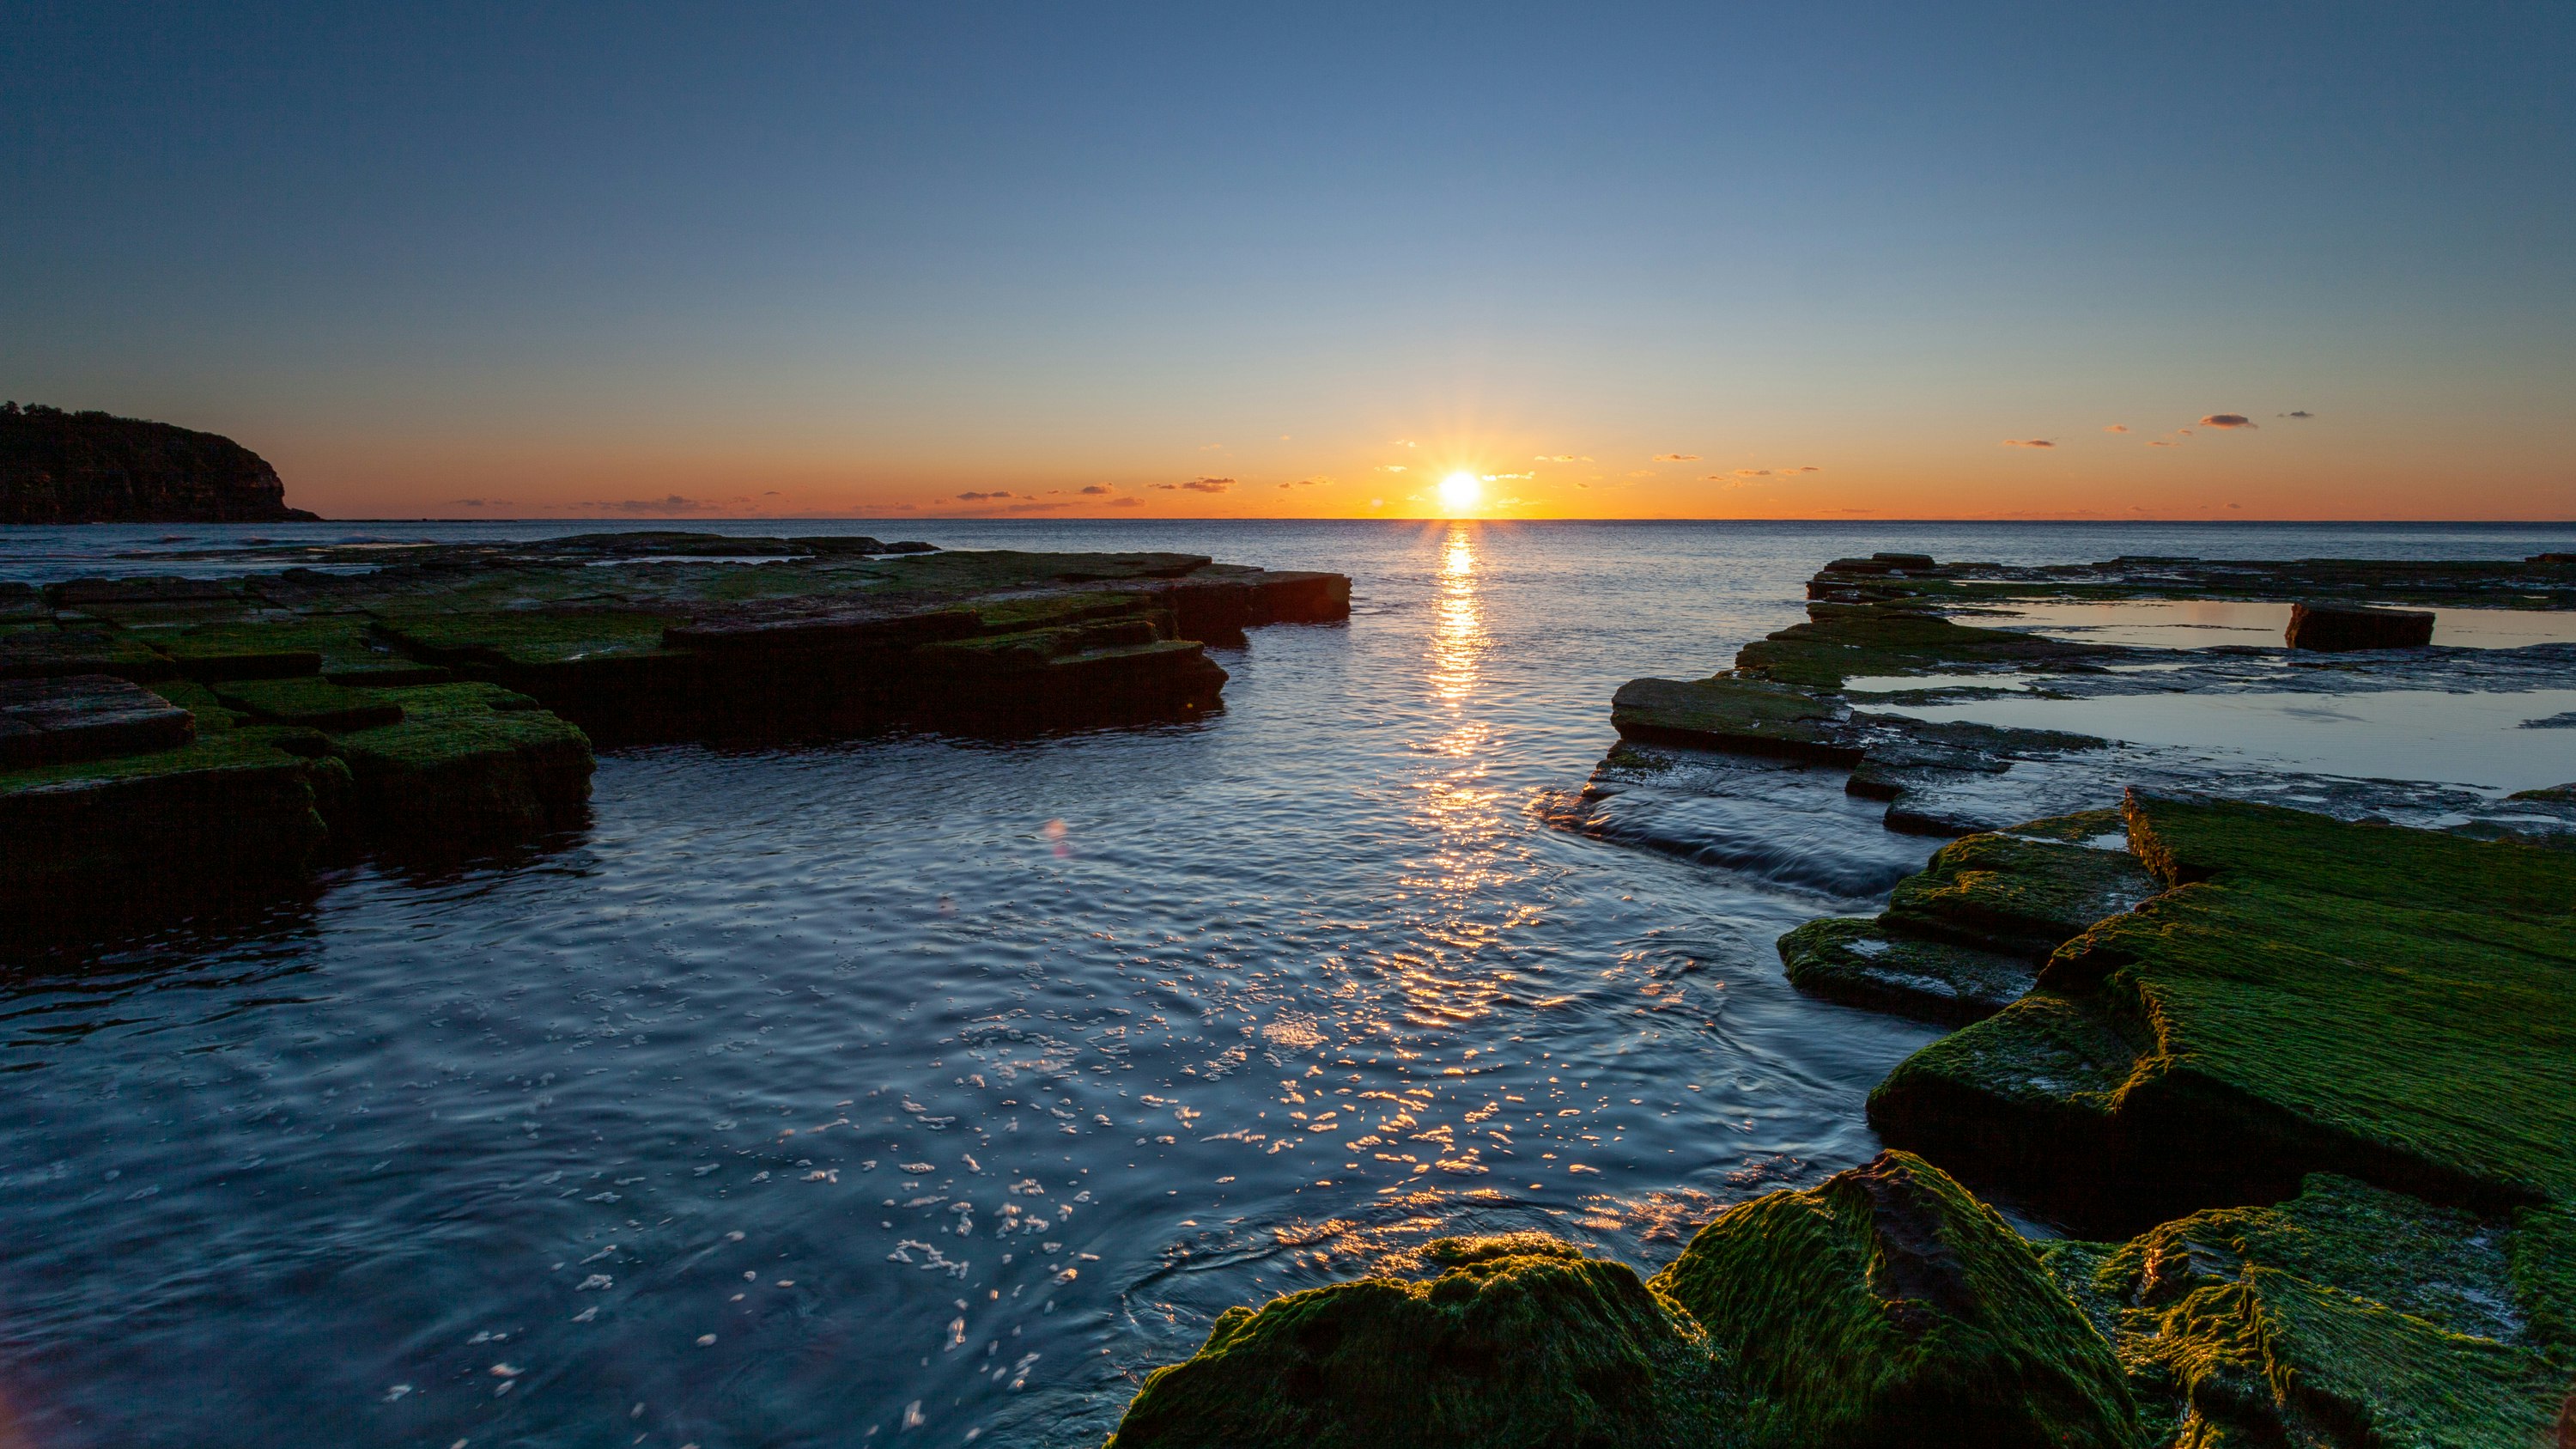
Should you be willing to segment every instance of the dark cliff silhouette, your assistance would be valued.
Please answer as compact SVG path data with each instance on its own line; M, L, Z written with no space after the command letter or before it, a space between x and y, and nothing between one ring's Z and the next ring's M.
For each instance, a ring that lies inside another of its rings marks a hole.
M261 522L318 521L316 514L284 505L282 480L265 460L227 437L144 420L11 402L0 405L0 524L50 524L95 522Z

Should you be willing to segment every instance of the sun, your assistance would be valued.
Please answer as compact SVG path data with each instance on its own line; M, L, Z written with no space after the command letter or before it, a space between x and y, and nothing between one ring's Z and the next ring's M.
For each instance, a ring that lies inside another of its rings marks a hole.
M1448 475L1438 485L1439 500L1445 512L1453 515L1473 512L1481 502L1481 481L1474 473L1462 470Z

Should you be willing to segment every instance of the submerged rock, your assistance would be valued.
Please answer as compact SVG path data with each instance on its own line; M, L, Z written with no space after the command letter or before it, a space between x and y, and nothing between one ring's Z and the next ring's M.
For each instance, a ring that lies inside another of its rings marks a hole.
M1733 1367L1748 1443L1765 1449L1828 1445L1857 1449L2126 1449L2135 1442L2135 1411L2111 1347L2046 1272L2027 1242L1940 1170L1912 1155L1893 1151L1807 1191L1779 1192L1730 1209L1705 1227L1652 1284L1691 1311Z
M2266 806L2159 799L2132 793L2126 811L2132 846L2168 890L2132 911L2106 919L2053 954L2031 996L1911 1056L1870 1096L1870 1120L1889 1141L1992 1173L2106 1223L2138 1224L2214 1203L2286 1196L2309 1171L2328 1170L2486 1212L2571 1198L2576 1184L2576 1001L2564 988L2576 968L2576 852L2339 820Z
M1496 1240L1443 1240L1428 1251L1448 1269L1430 1283L1377 1278L1313 1289L1223 1314L1193 1358L1150 1374L1109 1441L1111 1449L1353 1449L1399 1444L1429 1449L1541 1449L1577 1445L1611 1449L1719 1449L1738 1444L1722 1366L1700 1326L1621 1264L1587 1256L1570 1244L1515 1234Z
M2421 648L2431 643L2435 620L2432 611L2392 609L2345 604L2294 604L2285 639L2290 648L2318 651L2350 651L2393 648Z

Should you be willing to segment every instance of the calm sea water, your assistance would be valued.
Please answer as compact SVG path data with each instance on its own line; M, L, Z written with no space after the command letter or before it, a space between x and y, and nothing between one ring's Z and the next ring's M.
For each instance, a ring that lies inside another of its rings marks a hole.
M434 874L358 866L262 921L7 965L0 994L0 1445L1096 1444L1148 1368L1187 1355L1223 1306L1352 1275L1439 1232L1540 1226L1654 1265L1717 1206L1866 1159L1862 1097L1929 1029L1798 998L1779 980L1773 938L1914 866L1933 843L1892 836L1824 776L1787 773L1765 819L1779 868L1731 872L1550 829L1540 809L1603 754L1609 693L1632 675L1707 673L1744 641L1801 617L1800 583L1827 558L1881 547L2023 562L2119 555L2513 557L2576 546L2576 528L902 522L831 526L962 546L1177 549L1354 575L1348 626L1269 628L1227 652L1226 711L1199 724L991 744L916 735L797 750L648 749L603 758L588 827L543 849ZM464 537L590 530L592 524L23 529L0 535L0 578L174 570L112 554L221 540Z

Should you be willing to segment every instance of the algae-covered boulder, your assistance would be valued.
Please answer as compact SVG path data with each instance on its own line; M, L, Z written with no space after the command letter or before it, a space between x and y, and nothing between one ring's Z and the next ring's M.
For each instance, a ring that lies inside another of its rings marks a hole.
M1763 1449L1831 1445L1846 1449L2128 1449L2135 1437L2135 1412L2112 1348L2052 1278L2020 1235L1938 1169L1909 1154L1891 1152L1810 1190L1775 1193L1731 1209L1702 1229L1680 1258L1652 1281L1706 1326L1721 1356L1732 1361L1748 1442Z
M1377 1278L1313 1289L1223 1314L1196 1356L1150 1375L1109 1441L1113 1449L1362 1449L1398 1445L1435 1449L1646 1449L1722 1449L1735 1443L1721 1366L1701 1328L1624 1265L1586 1256L1572 1245L1516 1234L1499 1240L1445 1240L1430 1253L1448 1269L1430 1283Z
M2052 957L2031 997L1908 1058L1870 1097L1870 1120L1890 1141L2017 1179L2030 1190L2069 1199L2125 1230L2193 1207L2287 1195L2305 1173L2324 1169L2489 1212L2576 1198L2576 969L2576 852L2330 819L2271 807L2132 797L2126 812L2136 852L2172 889L2072 940Z
M2555 1221L2500 1222L2320 1173L2296 1197L2275 1206L2210 1210L2167 1223L2124 1245L2051 1244L2050 1265L2111 1331L2136 1393L2167 1442L2186 1444L2282 1443L2360 1449L2389 1445L2458 1449L2555 1443L2554 1426L2576 1376L2551 1315L2554 1287L2540 1263L2565 1271Z

